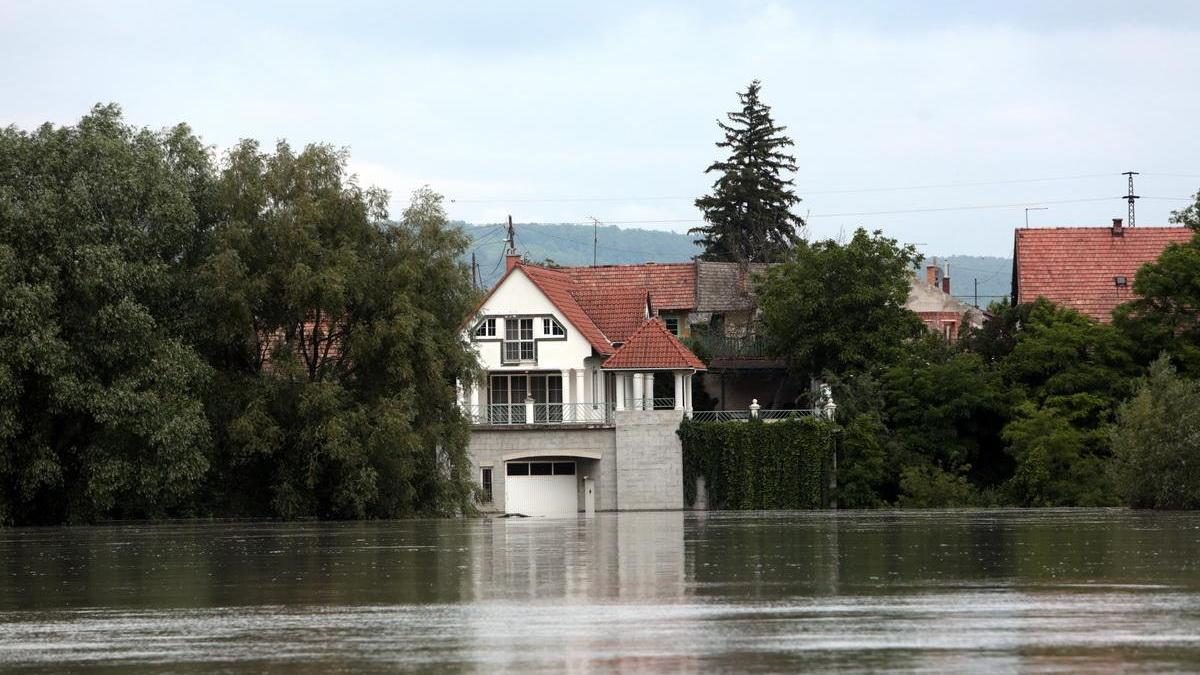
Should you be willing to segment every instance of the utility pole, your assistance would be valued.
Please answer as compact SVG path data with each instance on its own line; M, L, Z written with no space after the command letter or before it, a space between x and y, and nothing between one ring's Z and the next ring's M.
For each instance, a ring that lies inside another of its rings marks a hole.
M979 307L978 284L978 279L974 278L974 306L977 310Z
M590 217L594 224L593 253L593 267L597 266L598 231L598 226L600 222L596 217Z
M472 284L473 288L477 289L479 288L478 271L478 266L476 258L476 254L473 250L472 255L471 267L472 279Z
M512 220L512 216L508 214L507 223L507 230L505 244L505 255L516 255L517 252L515 246L515 232Z
M1126 171L1122 175L1128 176L1128 192L1125 198L1128 204L1128 227L1133 227L1135 224L1135 200L1140 197L1134 193L1134 176L1140 173L1133 171Z

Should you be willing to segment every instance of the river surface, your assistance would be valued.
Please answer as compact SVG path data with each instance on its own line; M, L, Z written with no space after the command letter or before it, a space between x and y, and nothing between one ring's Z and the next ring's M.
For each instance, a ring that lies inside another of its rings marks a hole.
M1089 510L737 513L626 513L562 519L434 520L339 524L203 523L0 530L0 669L24 672L390 672L401 670L544 672L677 671L702 673L843 670L1047 672L1200 670L1200 514Z

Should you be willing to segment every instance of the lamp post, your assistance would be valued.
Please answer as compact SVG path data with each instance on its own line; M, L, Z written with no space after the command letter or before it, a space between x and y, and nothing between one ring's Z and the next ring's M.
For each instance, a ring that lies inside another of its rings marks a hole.
M1048 207L1025 207L1025 226L1027 230L1029 226L1029 211L1048 210Z

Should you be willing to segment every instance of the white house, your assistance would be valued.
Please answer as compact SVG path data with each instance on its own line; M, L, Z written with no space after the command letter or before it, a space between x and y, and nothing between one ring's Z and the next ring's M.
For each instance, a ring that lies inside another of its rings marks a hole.
M706 366L674 336L654 306L655 290L642 283L618 283L613 281L614 267L605 267L603 275L590 273L588 268L551 268L521 262L515 254L506 258L506 273L489 292L464 328L476 347L484 373L483 381L462 386L463 403L473 423L470 451L485 498L483 509L530 515L573 513L591 510L682 508L681 448L675 432L684 414L690 409L692 377ZM643 274L646 266L629 266L630 274Z

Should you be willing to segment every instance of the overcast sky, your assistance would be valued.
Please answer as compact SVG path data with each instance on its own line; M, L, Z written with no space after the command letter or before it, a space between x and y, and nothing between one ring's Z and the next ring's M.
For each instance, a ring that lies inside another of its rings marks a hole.
M59 2L0 0L0 124L72 123L97 102L117 101L132 123L154 127L185 121L218 149L245 137L347 145L362 181L388 188L398 209L413 189L426 183L447 196L452 218L489 223L511 213L518 222L601 221L681 231L695 225L699 217L691 202L710 187L704 168L717 157L715 119L736 106L735 92L757 77L763 81L763 97L795 142L801 214L809 213L811 237L835 236L862 224L935 253L1010 255L1013 227L1024 223L1024 205L1049 207L1029 214L1034 225L1100 225L1125 214L1123 170L1138 170L1138 224L1161 225L1200 185L1200 2L928 2L798 3L778 2L581 3L449 2Z

